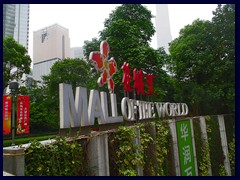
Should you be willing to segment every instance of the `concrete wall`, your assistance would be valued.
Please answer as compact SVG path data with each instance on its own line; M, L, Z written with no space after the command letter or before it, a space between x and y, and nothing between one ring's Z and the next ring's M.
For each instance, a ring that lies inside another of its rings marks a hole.
M16 148L12 147L14 148L4 149L3 150L3 170L14 175L19 176L24 176L24 164L25 166L24 149L22 148Z

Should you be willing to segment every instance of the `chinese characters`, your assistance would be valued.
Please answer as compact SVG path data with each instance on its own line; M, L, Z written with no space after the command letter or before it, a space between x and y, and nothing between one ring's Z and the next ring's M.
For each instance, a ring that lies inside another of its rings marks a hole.
M156 75L150 74L144 74L142 70L143 69L137 70L136 67L133 71L133 77L130 75L131 69L128 63L124 62L124 63L121 68L123 71L123 75L122 82L124 85L124 90L127 92L132 92L133 90L131 87L131 78L133 81L133 87L136 91L137 96L138 95L143 94L153 95L154 94L153 79L154 78L156 78ZM148 91L145 92L144 89L144 77L146 77L146 83L148 87Z
M180 162L181 172L182 176L192 176L196 175L195 168L194 158L193 151L192 139L191 130L191 126L190 121L186 120L184 121L178 121L177 124L178 139L179 151Z

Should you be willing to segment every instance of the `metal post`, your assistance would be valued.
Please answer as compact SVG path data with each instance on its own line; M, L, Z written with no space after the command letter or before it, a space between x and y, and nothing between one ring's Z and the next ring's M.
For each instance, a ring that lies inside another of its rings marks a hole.
M15 100L15 93L14 91L12 98L12 124L11 122L12 126L11 124L12 130L12 146L16 145L14 144L15 132L15 102L14 104Z
M12 146L15 145L14 142L16 126L15 123L16 125L15 120L15 100L18 88L18 82L14 81L12 82L10 82L9 87L11 89L12 97L12 119L11 123L12 137Z
M224 116L222 115L218 115L219 130L220 132L221 142L222 148L224 155L225 159L224 157L224 166L227 172L227 175L230 176L231 176L231 170L229 158L228 147L226 132L225 127Z

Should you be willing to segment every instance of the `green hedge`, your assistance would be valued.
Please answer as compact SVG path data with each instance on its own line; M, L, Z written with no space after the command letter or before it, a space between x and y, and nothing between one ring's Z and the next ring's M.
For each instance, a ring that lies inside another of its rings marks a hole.
M63 137L56 137L54 143L44 145L37 141L33 141L30 146L26 149L25 156L25 175L28 176L77 176L88 175L90 171L84 157L84 152L81 144L76 140L72 138L70 139Z

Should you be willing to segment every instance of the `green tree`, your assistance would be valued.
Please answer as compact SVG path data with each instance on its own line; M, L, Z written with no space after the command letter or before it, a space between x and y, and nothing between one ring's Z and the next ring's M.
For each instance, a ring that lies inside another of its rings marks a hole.
M136 68L140 67L139 62L144 61L144 52L149 50L149 43L155 31L153 25L151 21L152 15L150 11L145 7L139 4L125 4L118 7L110 14L108 19L105 20L104 25L104 29L100 33L100 40L107 40L110 46L110 56L113 56L117 61L117 63L120 67L124 61L128 61L130 63L135 62L134 66L135 65L139 65Z
M30 96L30 110L31 108L30 115L30 127L32 133L47 132L56 132L59 128L59 84L64 83L71 84L73 88L73 91L75 91L75 88L79 86L86 87L89 89L96 89L96 84L97 78L92 74L90 65L85 61L80 59L64 59L53 64L50 74L46 76L43 76L43 83L40 87L36 82L33 86L29 87L24 87L20 88L20 92Z
M125 4L116 8L109 16L104 23L104 29L100 33L100 37L98 41L97 37L90 42L88 41L85 42L85 56L89 55L91 51L99 51L99 46L101 41L105 40L109 43L110 49L110 53L109 57L113 57L117 61L118 72L114 75L115 87L115 93L123 95L123 84L121 83L122 75L123 75L121 69L120 69L124 62L128 62L133 72L133 68L141 69L147 73L152 73L158 75L158 81L156 82L161 84L161 88L164 87L163 82L167 82L166 81L165 77L167 77L166 73L162 69L163 63L168 55L167 55L163 49L155 50L150 47L149 43L155 31L154 27L151 21L152 16L151 12L145 7L139 4ZM168 90L163 90L158 88L157 93L166 96ZM155 87L159 86L155 84Z
M235 63L235 41L234 36L235 28L234 14L235 12L233 6L227 5L223 6L219 5L213 17L212 21L196 20L190 25L185 26L180 32L180 36L170 43L170 50L171 58L169 62L175 78L175 88L176 92L175 97L176 101L188 102L193 114L223 113L232 112L234 109L234 89L235 81L234 77L235 73L234 69ZM224 33L227 32L228 36Z
M104 25L105 29L101 32L101 38L105 38L108 33L106 31L106 35L104 31L110 28L110 30L112 25L113 27L113 23L117 22L121 19L126 22L129 22L134 30L136 30L135 35L136 35L140 38L138 38L136 43L139 43L148 44L155 32L154 27L151 21L152 16L151 11L149 11L146 7L141 5L142 4L123 4L115 9L109 16L109 18L105 20ZM130 30L132 29L127 29L123 32ZM122 38L125 36L121 36L118 38ZM118 30L116 33L120 33ZM134 38L129 38L132 39Z
M27 87L23 86L20 87L18 93L21 94L28 95L30 98L30 132L33 133L47 133L52 132L50 133L55 133L58 131L59 123L56 119L58 118L58 112L53 108L51 107L55 107L55 103L52 98L49 94L48 88L45 86L40 86L37 84L38 82L34 80L31 86Z
M101 42L98 38L92 38L92 40L90 41L88 40L84 41L83 52L84 50L84 55L88 61L89 57L89 56L92 51L99 51L99 46Z
M3 79L4 79L3 83L3 87L4 89L8 86L10 82L14 80L18 81L21 80L22 77L24 73L26 74L30 73L30 69L31 59L29 55L27 55L27 51L25 47L16 42L13 37L9 36L8 36L4 38L3 43Z
M219 110L224 113L228 112L232 112L235 108L235 4L228 4L224 5L219 5L213 13L212 24L213 22L213 28L214 44L216 45L214 49L214 57L216 64L212 69L215 75L213 79L216 84L218 84L220 90L218 96ZM213 86L213 91L215 90Z
M86 61L79 59L70 59L68 58L54 63L51 69L50 75L43 76L43 86L32 90L31 103L32 114L31 114L34 119L31 121L36 122L34 128L39 127L38 131L39 130L45 130L44 126L40 127L39 126L44 123L36 123L39 122L46 122L46 124L50 124L48 130L54 131L58 129L59 119L59 84L64 83L71 84L74 92L77 86L87 87L88 89L95 88L95 84L96 78L91 72L90 65Z
M94 84L93 83L93 78L95 81L95 78L92 73L91 71L91 67L86 61L79 59L72 59L68 58L61 61L56 62L51 68L51 73L48 75L43 77L44 84L49 88L50 95L54 97L56 96L58 99L59 85L60 83L64 83L71 84L74 91L76 89L75 88L79 86L91 88L95 88Z
M209 47L209 42L211 42L210 30L211 26L209 21L196 20L190 25L185 26L180 32L180 36L171 43L170 48L171 59L170 62L174 75L176 79L174 88L176 92L175 97L176 101L184 102L188 102L191 108L191 113L198 114L200 106L203 101L204 95L204 86L207 82L211 73L209 69L205 67L207 62L211 61L211 53L211 47Z
M56 110L56 102L48 95L48 91L47 87L43 86L33 88L29 91L29 95L31 99L30 106L31 111L30 112L30 123L31 133L39 133L45 132L43 133L50 132L57 132L59 128L58 112Z

